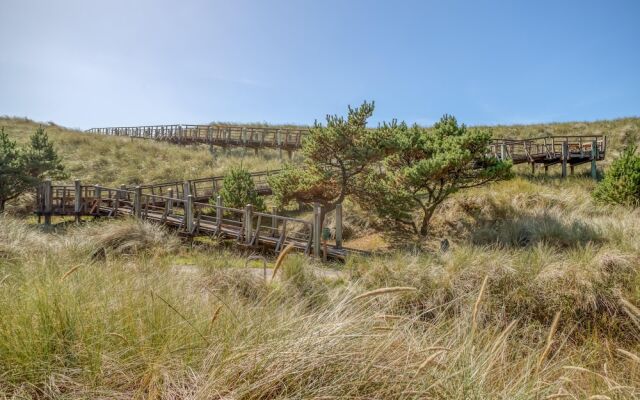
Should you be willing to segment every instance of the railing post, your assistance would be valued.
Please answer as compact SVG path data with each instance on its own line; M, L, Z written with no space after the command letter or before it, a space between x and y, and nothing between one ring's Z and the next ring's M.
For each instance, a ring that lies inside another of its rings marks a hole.
M222 199L220 195L219 195L217 196L216 197L216 228L217 232L221 232L220 231L222 220Z
M185 200L184 207L185 228L187 232L187 233L191 234L193 231L193 196L191 195L187 195Z
M45 224L47 226L51 224L51 217L53 209L53 192L52 183L50 179L46 179L42 185L43 189L44 208Z
M272 216L273 214L272 221L272 232L274 235L277 229L277 219L275 216L277 213L277 207L272 207Z
M504 143L500 145L500 153L501 161L505 161L506 153L506 146Z
M166 204L167 215L171 214L173 211L173 190L174 189L170 188L166 191L168 191L168 196L167 196L170 200L167 201Z
M183 194L186 201L186 196L191 195L191 188L190 181L184 181L183 186Z
M81 220L82 198L82 192L81 181L79 180L74 180L74 192L75 196L74 201L74 206L75 220L78 224Z
M561 172L562 178L566 178L567 176L567 167L569 148L568 143L569 142L566 141L562 142L562 150L561 154L562 160L562 168Z
M594 180L598 179L597 178L597 168L596 163L599 155L598 154L598 148L597 139L592 141L591 150L591 175Z
M100 214L101 202L101 186L97 184L95 185L94 186L94 191L95 209L97 214Z
M343 218L342 213L342 203L338 203L340 204L336 204L335 215L336 220L335 227L335 234L336 248L341 249L342 247L342 222Z
M253 207L250 203L245 206L245 241L246 245L251 243L252 231L252 227Z
M322 206L318 203L314 203L313 208L313 253L314 257L320 257L321 240L322 220L321 222Z
M141 203L142 191L140 186L136 186L134 192L134 199L133 203L134 207L134 214L135 218L141 218Z

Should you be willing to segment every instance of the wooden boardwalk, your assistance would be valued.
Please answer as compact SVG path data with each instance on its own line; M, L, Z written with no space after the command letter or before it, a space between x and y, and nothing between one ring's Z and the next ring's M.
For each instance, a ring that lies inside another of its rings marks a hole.
M179 144L205 144L222 147L271 148L292 151L301 148L303 136L308 133L309 129L304 127L300 128L255 127L228 125L198 125L176 124L172 125L161 125L130 127L91 128L85 132L114 136L119 136L166 141Z
M322 258L326 252L326 258L343 259L350 253L365 253L355 249L343 248L342 243L342 208L339 204L336 213L335 244L324 246L321 238L320 221L321 209L319 205L314 206L314 215L311 221L269 213L258 212L249 204L243 209L224 207L221 198L217 193L222 176L181 182L171 182L133 187L110 188L97 185L82 185L79 180L72 185L52 185L51 181L46 181L38 187L36 201L36 213L39 217L44 216L46 224L50 223L52 216L74 216L78 222L83 216L104 217L130 216L156 222L176 229L184 236L215 236L234 239L241 246L268 249L277 253L290 244L306 254ZM254 180L261 182L272 172L253 173ZM209 203L210 198L216 198L215 206Z
M215 197L222 186L223 176L212 176L214 177L201 178L183 181L172 181L153 184L145 184L139 186L143 194L165 196L184 199L188 195L192 195L195 202L206 202ZM267 178L280 170L266 171L252 172L251 176L258 195L268 195L273 194L267 180ZM130 186L123 185L119 189L134 190L137 186L134 185Z
M292 152L301 148L303 139L310 129L305 127L294 128L256 127L228 125L195 125L177 124L175 125L160 125L129 127L92 128L86 132L106 135L159 140L182 144L205 144L226 148L230 147L261 148L273 148L287 151L291 157ZM487 150L488 154L503 160L511 160L514 164L529 163L534 172L537 166L543 166L546 172L549 166L557 164L562 166L563 176L567 175L567 166L573 171L573 166L605 159L607 143L605 135L585 135L583 136L552 136L528 139L494 139Z
M591 163L591 174L595 178L597 173L596 168L596 162L605 159L607 144L607 138L603 135L586 135L582 136L554 136L526 139L494 139L489 147L489 154L501 160L510 160L514 164L528 163L534 173L536 166L543 166L546 173L550 165L560 165L563 177L567 176L567 166L572 174L575 166L586 163Z
M45 218L45 223L50 223L52 216L74 216L78 221L82 216L113 217L127 215L149 220L175 228L186 236L211 235L234 239L243 246L270 249L278 254L288 243L305 253L320 257L323 252L330 258L344 259L349 253L362 253L358 250L343 248L342 243L342 206L338 205L336 213L335 245L327 245L321 241L321 207L316 203L312 221L307 221L270 213L257 212L250 204L243 209L224 207L218 193L222 185L223 175L207 178L114 188L108 188L97 185L82 185L79 180L72 185L52 185L49 180L38 186L36 214ZM277 148L291 151L301 147L303 136L309 132L305 129L255 128L235 126L192 125L158 126L114 128L96 128L89 131L109 135L139 137L181 143L207 143L213 145ZM536 166L543 166L546 173L549 166L557 164L561 165L562 176L566 178L568 167L572 173L576 165L591 163L591 175L597 177L596 162L605 159L607 143L605 135L591 136L559 136L528 139L494 139L487 149L487 155L518 164L529 163L534 173ZM266 178L279 171L264 171L251 173L257 190L262 195L272 194ZM215 206L209 203L215 198Z

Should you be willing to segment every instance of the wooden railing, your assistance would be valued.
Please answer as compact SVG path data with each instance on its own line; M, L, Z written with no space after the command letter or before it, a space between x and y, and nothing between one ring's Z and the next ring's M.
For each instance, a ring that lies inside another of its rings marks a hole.
M174 125L164 125L125 127L91 128L87 132L106 135L153 139L185 144L192 143L200 143L226 147L275 148L288 150L290 155L292 151L301 148L303 139L310 131L307 127L292 128L258 127L227 125L198 125L176 124ZM516 163L541 163L547 165L562 161L562 147L564 142L568 145L566 158L576 163L585 162L593 157L596 161L603 159L606 153L606 135L567 135L563 136L552 136L527 139L493 139L487 153L501 159L508 159ZM592 155L592 147L598 150Z
M246 246L270 248L277 253L290 244L307 254L311 254L317 257L321 256L321 243L320 216L322 212L320 204L314 205L314 216L312 221L255 211L252 205L247 205L243 210L223 206L221 197L217 195L215 205L205 202L197 202L192 194L183 192L183 197L179 197L143 192L142 186L132 188L110 188L97 185L90 186L82 185L77 180L74 185L52 185L51 181L46 181L38 186L36 214L45 218L45 224L51 224L51 216L74 216L78 222L82 216L99 216L114 217L127 215L156 222L178 229L182 234L191 236L212 235L235 239L238 243ZM355 250L342 248L342 208L339 204L336 212L335 245L326 246L326 257L344 258L348 252Z
M488 152L499 159L510 159L519 162L532 162L545 159L557 161L562 155L562 148L566 145L568 150L567 154L568 158L588 158L592 157L592 150L596 150L597 159L603 159L606 153L606 136L601 135L589 136L562 136L544 137L529 139L493 139Z
M511 160L514 164L529 163L533 172L537 163L543 165L546 171L550 165L561 164L563 177L567 176L567 165L573 170L574 166L591 162L591 175L595 178L597 177L596 162L605 159L607 144L607 138L603 135L586 135L584 136L562 136L544 137L529 139L496 139L490 144L488 154L501 160Z
M303 136L308 133L309 129L304 127L296 128L256 127L228 125L197 125L175 124L173 125L158 125L148 126L92 128L85 132L114 136L122 136L134 138L152 139L184 144L193 143L209 144L224 147L277 148L287 150L295 150L301 148Z
M148 193L154 195L167 196L177 198L184 198L185 194L192 194L197 201L215 197L222 186L224 175L194 179L182 181L171 181L152 184L145 184L139 186L144 193ZM263 195L267 195L271 194L271 189L268 183L268 178L278 173L279 170L252 172L251 176L257 193ZM120 189L126 189L131 190L135 188L135 185L122 185Z

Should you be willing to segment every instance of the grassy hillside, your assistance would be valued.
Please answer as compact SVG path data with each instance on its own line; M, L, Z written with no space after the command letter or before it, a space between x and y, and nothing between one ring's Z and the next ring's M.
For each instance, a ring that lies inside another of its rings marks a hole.
M80 179L85 182L111 187L122 184L150 183L220 175L228 166L242 164L250 170L279 169L280 161L276 151L262 150L257 158L252 150L234 149L225 154L219 148L214 156L206 146L182 146L148 140L101 136L68 129L53 124L42 124L61 155L72 179ZM21 143L27 143L29 137L40 124L29 120L5 117L0 119L0 124L11 137Z
M195 146L187 147L152 141L91 135L49 123L43 124L62 155L72 176L88 182L110 185L163 181L173 179L183 179L208 176L219 174L229 165L243 163L249 170L276 169L280 167L280 161L275 150L262 150L257 158L252 150L234 149L223 156L220 148L214 157L206 146ZM486 127L493 131L495 137L532 137L552 135L606 134L609 140L610 148L614 150L612 156L627 144L637 142L640 137L640 118L627 118L615 120L584 123L570 123L500 126ZM23 143L27 141L29 135L41 124L25 119L2 117L0 124L14 138Z
M346 231L357 232L349 239L373 247L385 245L395 250L370 258L354 257L339 265L322 265L296 254L286 257L275 279L263 279L262 263L247 262L248 253L215 240L185 245L173 234L153 225L127 220L89 222L81 226L60 226L51 233L13 217L0 218L0 398L157 398L250 399L317 398L557 399L561 398L628 399L640 397L640 209L597 205L590 196L596 183L581 174L561 181L553 174L547 177L523 175L507 181L458 193L445 203L433 222L433 236L423 252L394 232L370 234L383 226L350 206L346 211ZM49 125L48 132L77 178L117 184L149 174L155 181L219 173L227 165L242 162L252 170L279 165L275 152L260 159L239 150L213 161L206 148L191 149L162 143L90 136ZM639 130L637 118L607 122L496 128L496 135L511 130L522 136L537 136L540 129L558 129L558 134L593 133L606 128L619 147ZM10 134L24 141L37 125L24 120L4 119ZM448 252L439 251L439 241L445 237L452 243ZM95 153L105 166L101 167L91 160Z
M130 221L106 221L46 233L17 219L0 218L0 375L0 396L15 397L200 398L239 399L313 398L472 398L565 398L632 399L640 395L640 212L618 207L595 207L589 194L590 180L574 177L564 189L553 180L517 179L455 197L438 218L438 235L449 235L453 243L448 253L401 251L371 258L353 258L332 273L318 273L318 264L299 255L288 256L275 280L263 280L261 263L245 264L247 254L214 243L182 247L176 236L152 225ZM398 287L409 289L388 289L387 295L370 291Z
M494 137L509 137L526 138L559 135L606 135L610 149L614 150L614 154L618 152L627 145L640 142L640 118L621 118L621 119L586 122L552 123L542 124L518 125L503 125L484 127L493 131Z

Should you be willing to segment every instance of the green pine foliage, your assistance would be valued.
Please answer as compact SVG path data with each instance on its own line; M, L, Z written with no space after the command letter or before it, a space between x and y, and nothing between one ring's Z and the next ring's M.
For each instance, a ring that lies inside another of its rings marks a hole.
M225 174L223 181L223 185L220 191L224 207L243 209L247 204L251 204L256 210L261 211L265 209L264 199L257 193L253 179L249 171L241 166L230 168L230 170Z
M438 206L450 195L462 189L478 186L510 176L511 164L487 156L486 150L492 136L487 130L469 129L464 125L459 125L453 116L445 116L431 130L416 126L409 127L404 123L391 122L376 129L367 128L367 122L374 110L374 104L365 102L358 108L349 108L347 118L336 116L328 116L326 126L316 124L303 144L304 161L302 165L285 167L283 171L269 180L277 203L284 205L294 200L305 203L317 202L323 205L324 214L331 211L348 196L354 197L363 209L371 211L382 217L410 227L416 234L427 236L430 220ZM416 214L422 214L417 222Z
M66 173L60 157L57 153L45 130L40 126L30 138L30 146L25 150L24 155L25 164L27 168L27 173L32 177L38 181L47 178L60 180L69 177Z
M611 164L604 178L597 187L594 193L594 197L599 201L603 203L618 204L628 206L636 207L640 206L640 155L636 154L636 146L629 146L623 151L622 155Z
M490 182L510 177L511 163L500 161L488 155L486 150L492 136L487 130L469 129L463 124L459 125L454 117L445 115L430 131L415 125L409 128L406 124L386 124L380 129L386 133L381 136L391 138L392 143L382 163L371 166L358 182L358 200L362 207L370 210L384 218L388 218L402 225L409 226L416 234L427 236L431 219L440 204L452 194L460 190L480 186ZM420 215L417 222L415 217L416 213Z
M18 147L15 141L10 140L4 129L0 129L0 212L4 211L6 202L19 196L35 186L45 178L62 179L67 177L61 160L43 128L39 127L30 139L30 145L23 148Z
M381 130L367 128L367 120L373 115L374 103L364 102L361 106L354 108L349 107L347 117L332 115L326 116L326 125L316 123L304 140L302 150L304 161L302 165L290 165L284 168L284 172L272 177L269 181L279 205L285 205L294 200L307 204L317 202L323 206L323 214L333 210L338 203L342 203L347 196L353 194L356 189L356 178L373 162L381 158L385 141L380 136Z
M17 146L15 141L10 140L4 129L0 129L0 213L4 210L6 202L20 195L27 188L28 177L25 172L24 167L24 162L21 151Z

